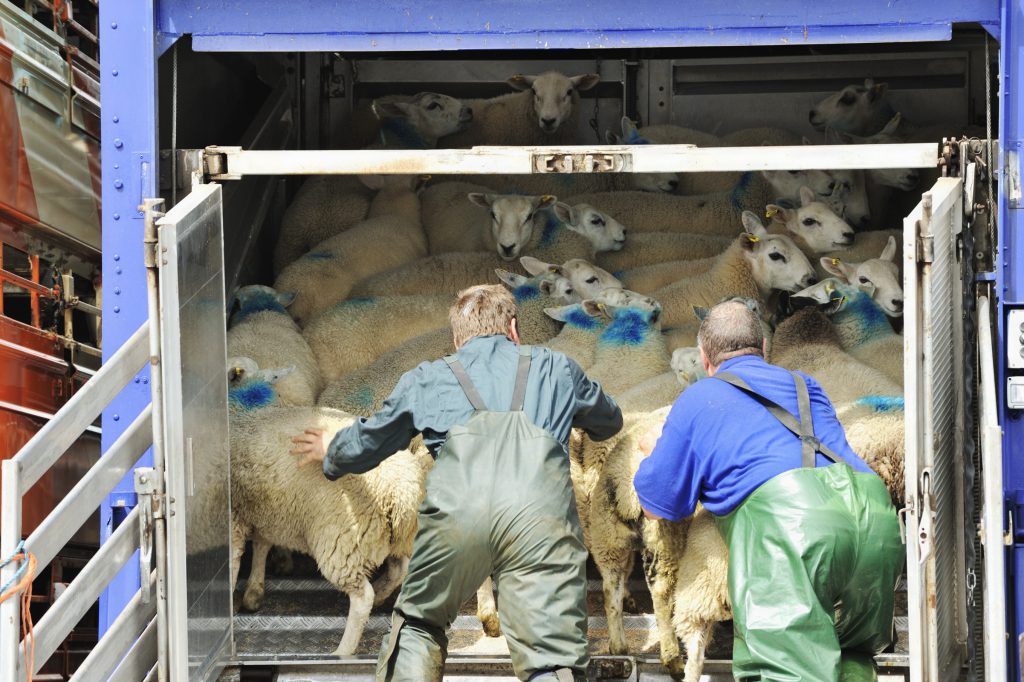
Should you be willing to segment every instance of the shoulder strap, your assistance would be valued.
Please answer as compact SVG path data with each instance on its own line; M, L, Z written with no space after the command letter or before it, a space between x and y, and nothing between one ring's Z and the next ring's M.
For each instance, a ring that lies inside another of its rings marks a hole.
M776 419L802 441L802 467L813 468L816 463L815 454L819 452L834 463L838 463L842 460L838 455L814 436L810 409L809 396L805 381L798 374L793 373L797 391L798 404L801 420L799 421L787 410L768 398L755 391L740 377L728 372L717 372L714 377L739 388L763 405Z
M487 411L487 407L469 377L464 368L455 355L449 355L444 358L449 366L474 409L478 411Z
M519 346L519 358L512 400L510 407L510 411L521 411L524 404L528 378L532 359L532 346L524 345Z

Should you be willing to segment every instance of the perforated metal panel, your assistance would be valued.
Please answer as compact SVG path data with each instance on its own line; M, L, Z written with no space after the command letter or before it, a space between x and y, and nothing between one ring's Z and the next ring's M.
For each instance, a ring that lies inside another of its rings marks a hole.
M231 644L232 606L229 584L229 450L226 384L226 340L221 191L220 185L203 185L195 189L159 221L161 358L164 395L164 433L167 468L168 522L168 599L170 678L174 680L214 680L224 665Z
M963 221L962 181L956 178L940 178L904 224L904 267L906 310L916 312L905 326L906 456L910 656L912 680L955 680L964 659L966 636L966 600L964 584L963 493L962 411L960 404L963 394L962 286L956 241Z

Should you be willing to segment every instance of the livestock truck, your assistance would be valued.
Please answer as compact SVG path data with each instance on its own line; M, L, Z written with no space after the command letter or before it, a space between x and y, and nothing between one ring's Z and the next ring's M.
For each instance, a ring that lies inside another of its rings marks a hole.
M98 508L102 544L27 635L18 597L0 604L0 681L37 673L98 600L100 637L71 680L369 679L388 613L373 612L358 656L342 660L330 655L344 622L344 600L299 556L292 576L270 577L262 611L239 613L229 583L230 472L225 331L229 293L242 284L271 282L270 260L285 207L305 175L413 173L443 176L558 174L913 168L927 181L888 226L902 228L905 446L905 487L900 515L907 550L894 647L877 658L882 680L1021 679L1024 469L1019 460L1024 387L1024 283L1020 177L1024 4L1020 0L813 2L562 2L273 2L104 0L99 20L102 176L103 358L98 370L15 456L3 462L0 558L20 557L3 566L0 583L24 583L27 555L46 566ZM432 91L469 99L500 95L511 73L598 73L597 85L582 95L577 146L361 151L371 141L353 135L374 97ZM889 98L905 118L937 132L923 141L875 145L813 143L802 147L604 144L624 115L648 125L671 123L720 135L757 126L804 131L815 103L867 78L887 85ZM629 615L630 654L607 656L600 608L591 611L595 680L665 680L650 634L654 624L638 574L639 613ZM466 614L452 624L451 679L511 678L507 652ZM41 477L61 466L100 416L102 455L40 521L32 519L27 494ZM727 624L704 667L706 679L730 679Z

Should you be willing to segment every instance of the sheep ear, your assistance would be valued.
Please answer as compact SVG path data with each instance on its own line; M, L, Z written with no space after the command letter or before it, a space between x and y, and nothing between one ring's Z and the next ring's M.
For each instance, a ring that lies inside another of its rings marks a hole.
M707 316L709 312L709 308L693 305L691 307L695 315L699 320L703 321Z
M589 315L593 317L601 316L606 308L606 304L600 302L592 299L586 299L580 303L583 310Z
M785 224L788 220L790 216L790 209L778 204L767 204L765 212L765 217L770 219L774 222ZM755 221L760 225L760 221L755 217ZM743 226L747 226L746 221Z
M896 132L901 122L902 114L898 111L887 123L880 133L883 134L894 135Z
M280 368L262 369L252 374L252 378L258 380L265 381L271 384L277 383L292 374L296 369L296 365L288 365L290 366Z
M855 266L845 263L836 257L821 257L819 261L823 269L830 274L845 281L849 281L851 274L855 270Z
M541 292L546 296L551 296L555 289L556 280L550 279L545 279L539 283L539 287Z
M563 223L571 227L577 224L578 220L578 214L573 207L563 202L557 202L554 206L553 210L557 218Z
M527 281L526 277L503 269L497 268L495 271L500 281L510 288L514 289Z
M520 263L525 270L532 276L537 276L551 272L554 272L553 268L559 268L559 266L546 263L534 257L528 256L524 256L520 258Z
M490 208L493 201L493 195L475 192L467 194L467 199L472 203L483 208Z
M557 202L557 198L553 195L544 195L534 199L535 207L535 211L550 207Z
M377 119L394 118L401 118L399 119L409 118L412 107L408 103L386 100L375 100L370 107Z
M874 87L874 79L869 77L864 79L864 87L869 90Z
M622 138L611 130L607 130L605 134L605 139L607 144L613 145L617 145L622 144Z
M741 220L742 224L746 231L752 234L757 234L765 231L759 218L752 212L747 210L742 212ZM769 209L773 208L778 209L778 207L774 205L769 205Z
M381 190L385 184L385 177L378 175L359 175L359 179L362 184L369 189L376 191Z
M570 80L575 88L580 91L584 91L589 90L595 86L600 82L600 76L597 74L585 74L583 75L571 77Z
M623 116L621 120L621 132L623 138L627 139L636 134L638 134L638 129L635 123L627 116Z
M802 207L806 207L815 201L815 195L812 189L806 186L801 186L799 193Z
M879 100L885 95L888 86L887 83L880 83L872 85L869 89L869 101L873 102Z
M897 243L895 237L890 235L886 244L880 256L880 259L894 262L897 248Z
M292 292L279 292L276 297L278 302L285 308L289 307L295 301L296 297L296 293Z
M524 91L530 89L536 79L537 76L516 74L507 79L506 83L517 91Z

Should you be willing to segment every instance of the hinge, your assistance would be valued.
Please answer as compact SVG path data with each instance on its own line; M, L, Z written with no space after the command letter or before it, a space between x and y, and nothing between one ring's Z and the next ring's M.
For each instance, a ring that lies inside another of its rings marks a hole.
M206 177L217 178L218 180L241 179L241 175L231 175L228 168L227 151L240 151L241 147L235 146L231 147L217 146L210 146L205 148L203 155L203 172Z
M159 241L156 221L165 215L158 207L162 206L164 199L160 198L144 199L139 209L143 213L144 221L144 264L147 269L159 267L161 260L158 256Z
M164 497L156 469L149 467L141 467L134 470L134 482L140 511L139 564L141 587L141 601L148 604L151 599L150 583L151 563L154 536L155 520L164 516Z
M918 241L918 249L917 260L921 263L932 263L934 259L934 238L931 234L926 236L920 235Z

